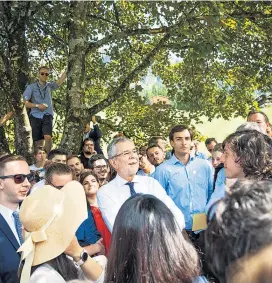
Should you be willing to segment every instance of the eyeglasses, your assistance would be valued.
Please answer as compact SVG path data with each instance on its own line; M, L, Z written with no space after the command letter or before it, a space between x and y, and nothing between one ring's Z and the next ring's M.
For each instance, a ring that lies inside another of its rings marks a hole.
M130 157L131 155L138 154L138 152L136 148L134 148L134 149L129 151L125 151L112 157L113 158L114 158L119 156Z
M24 174L19 174L3 176L0 176L0 180L1 179L13 178L15 183L18 184L20 184L24 182L26 178L27 178L29 182L31 182L35 180L35 175L32 173L26 175Z
M41 72L40 75L41 75L44 76L42 75L49 76L49 73L47 73Z
M93 168L99 170L103 169L107 169L107 165L103 165L99 166L100 165L96 166Z

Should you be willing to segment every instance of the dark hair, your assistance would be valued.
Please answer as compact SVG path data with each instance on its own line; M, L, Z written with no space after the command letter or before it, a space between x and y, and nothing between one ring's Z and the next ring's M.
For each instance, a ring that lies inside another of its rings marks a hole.
M108 166L108 161L104 156L103 154L95 154L90 158L89 163L90 170L91 169L95 168L94 167L94 163L95 161L103 159L107 164Z
M219 152L223 152L223 150L222 143L218 143L214 146L213 151L214 152L218 151Z
M148 145L148 147L146 149L146 153L147 153L149 149L154 148L156 147L160 149L164 152L162 148L157 144L152 144Z
M74 180L74 175L73 171L67 164L59 163L51 163L53 164L49 165L45 171L45 175L44 177L45 181L47 184L51 184L52 180L52 176L53 174L60 175L67 175L71 174L73 177Z
M272 243L272 183L270 180L258 181L246 180L236 182L232 188L232 193L219 202L215 215L211 221L205 233L205 251L207 263L210 265L211 270L221 283L225 282L226 268L236 260L246 255L257 252L262 248Z
M193 140L193 134L192 130L187 127L188 126L182 125L177 125L175 126L171 129L171 130L169 134L169 140L172 141L173 141L174 135L174 133L180 132L184 132L183 131L187 130L189 131L191 140Z
M48 159L51 160L57 155L65 155L67 158L68 154L67 151L63 149L59 148L60 149L55 149L51 150L48 154Z
M232 152L233 151L237 156L237 161L242 168L244 173L247 178L262 179L266 179L272 175L272 140L268 136L261 133L255 130L246 130L233 133L226 138L223 143L223 148L224 150L227 144Z
M83 147L85 145L86 141L92 141L94 144L94 140L93 139L88 137L89 138L84 139L83 143Z
M247 118L248 121L249 116L256 114L260 114L263 115L264 118L266 123L270 123L269 120L268 116L263 112L261 111L256 110L252 110L248 113Z
M184 237L172 213L164 203L152 195L141 195L137 194L130 198L123 204L118 213L114 224L112 236L111 245L106 272L105 282L113 282L117 283L132 282L143 283L154 282L158 283L179 282L191 282L199 273L198 257L195 249Z
M67 158L67 163L70 159L77 158L81 163L80 157L77 155L69 155Z
M215 138L207 138L205 141L205 146L209 145L211 142L215 142L217 145L217 142Z
M45 66L40 66L42 67L39 67L38 71L40 72L41 69L47 69L49 71L50 70L49 67Z
M146 155L146 153L148 146L142 146L140 147L138 153L139 151L139 155Z
M19 155L17 155L5 154L0 157L0 175L2 175L3 174L7 163L15 161L25 161L26 163L26 159L23 157Z
M153 144L157 144L160 139L164 140L165 142L165 138L161 136L154 136L150 138L148 142L148 145Z
M47 262L45 262L49 265L62 276L65 281L69 281L71 280L78 279L78 271L75 265L71 259L67 258L67 257L63 252L62 254L51 260ZM33 274L38 267L42 265L38 265L31 268L31 274Z
M98 178L96 174L90 171L88 171L83 173L80 175L80 179L79 181L83 186L84 179L89 176L91 176L95 177L95 178L99 185L99 181Z
M37 146L39 147L34 147L34 149L33 154L36 155L37 155L39 151L45 151L45 148L42 146Z
M83 146L84 147L86 141L90 141L93 142L94 146L95 144L95 143L93 139L89 137L85 138L81 143L80 148L80 152L84 151L83 150Z

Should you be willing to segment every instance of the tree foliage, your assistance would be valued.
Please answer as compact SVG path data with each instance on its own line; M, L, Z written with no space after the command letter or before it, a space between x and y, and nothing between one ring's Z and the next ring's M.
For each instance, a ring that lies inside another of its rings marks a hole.
M1 62L1 86L9 85L9 66L13 66L15 73L21 72L25 77L25 84L34 80L37 68L42 63L48 64L52 70L54 79L64 66L68 65L68 75L67 86L63 86L54 94L54 104L57 115L55 120L54 141L75 152L79 147L81 129L91 116L103 111L107 117L100 120L106 140L110 138L111 133L120 129L142 144L151 135L166 134L172 125L183 122L189 124L198 120L203 115L211 118L222 117L227 119L234 115L245 115L254 102L253 91L271 92L271 3L259 1L196 2L146 1L137 2L123 1L82 1L22 2L12 1L12 4L1 4L1 18L6 19L1 22L0 42ZM162 105L149 106L141 96L142 92L139 82L147 75L149 69L161 79L174 106L169 108ZM16 49L10 39L12 32L11 27L15 28L18 22L26 37L19 39L25 42L26 50L21 50L23 58L27 58L27 63L23 63L16 57L11 58L7 51ZM14 92L7 88L1 88L2 113L7 110L10 101L14 100ZM15 132L15 140L24 139L23 133ZM16 76L17 85L23 85L18 82L23 77ZM17 99L13 106L23 105Z

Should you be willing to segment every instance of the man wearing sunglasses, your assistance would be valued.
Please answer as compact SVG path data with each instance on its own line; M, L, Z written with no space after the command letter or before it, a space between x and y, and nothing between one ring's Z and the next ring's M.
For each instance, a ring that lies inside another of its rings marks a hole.
M20 156L7 155L0 158L0 282L5 282L14 283L18 282L17 272L20 260L20 254L16 253L23 241L22 234L22 229L18 214L19 210L19 203L23 201L27 195L31 185L30 184L34 177L30 172L29 166L24 158Z
M38 80L34 83L29 85L26 89L23 94L25 105L26 107L31 109L29 118L32 129L32 137L36 147L43 146L45 140L45 149L48 154L51 149L52 143L52 125L53 115L52 96L52 92L56 89L65 81L66 77L66 70L64 71L56 82L47 82L49 75L49 68L45 66L39 67Z

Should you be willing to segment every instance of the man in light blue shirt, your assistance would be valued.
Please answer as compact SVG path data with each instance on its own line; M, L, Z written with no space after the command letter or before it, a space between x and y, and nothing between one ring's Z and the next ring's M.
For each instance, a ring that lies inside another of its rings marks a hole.
M212 193L213 179L213 171L211 166L208 161L190 156L190 150L192 138L192 133L186 126L178 125L172 129L169 135L171 146L173 147L174 151L172 158L166 161L158 167L156 168L155 175L155 179L157 179L177 206L183 213L185 218L185 229L191 232L193 224L193 218L195 214L205 213L205 207Z
M45 149L48 154L51 149L52 143L52 125L53 115L52 96L52 92L56 89L63 83L66 78L66 71L63 72L59 79L55 82L47 82L49 75L49 68L45 66L39 67L38 81L34 83L29 85L24 92L23 95L26 108L30 108L31 109L29 118L32 130L32 136L35 147L40 147L44 145L44 139L45 141Z

